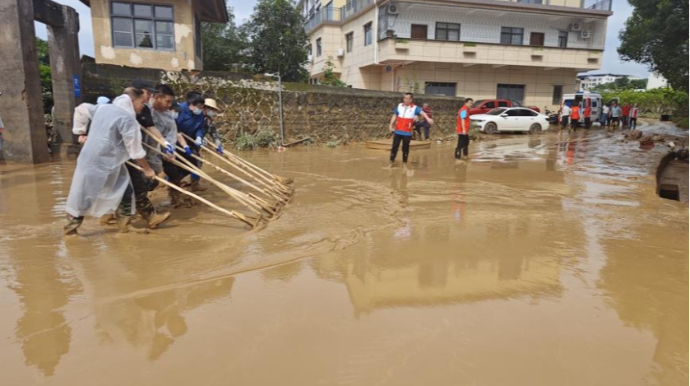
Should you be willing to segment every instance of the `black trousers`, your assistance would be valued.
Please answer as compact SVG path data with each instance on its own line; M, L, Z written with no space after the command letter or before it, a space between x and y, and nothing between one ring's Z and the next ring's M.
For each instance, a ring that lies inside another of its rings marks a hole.
M579 118L577 119L572 119L571 121L571 125L573 129L575 129L579 128L580 124Z
M400 144L402 141L402 153L403 163L407 163L409 152L409 148L410 142L412 137L406 135L394 134L392 148L390 156L390 162L394 162L397 155Z
M170 162L164 161L163 166L164 171L170 182L174 184L179 186L182 179L191 173L177 166ZM178 150L176 153L176 158L184 158L191 162L194 166L200 167L201 162L195 159L191 156L186 156L185 153ZM199 148L198 148L192 144L190 147L192 154L199 156Z
M424 122L417 123L414 128L414 130L418 135L420 139L424 139L428 140L429 138L430 125L428 122L424 121ZM422 137L422 127L424 130L424 137Z
M591 118L589 117L585 117L584 121L584 125L586 129L589 129L591 126Z
M629 125L630 129L635 129L636 127L637 122L637 118L630 118L630 123Z
M561 124L563 129L567 128L567 127L569 123L569 116L561 116Z
M468 157L468 149L470 141L470 139L469 135L465 134L458 134L458 141L457 146L455 150L455 158L458 159L462 159L463 152L465 157Z
M126 165L130 176L131 184L131 190L129 187L125 192L123 201L130 199L132 194L134 194L136 204L136 208L144 217L148 217L155 212L155 209L148 197L148 193L151 189L151 185L153 180L149 180L143 173L128 165ZM126 215L128 213L122 213Z

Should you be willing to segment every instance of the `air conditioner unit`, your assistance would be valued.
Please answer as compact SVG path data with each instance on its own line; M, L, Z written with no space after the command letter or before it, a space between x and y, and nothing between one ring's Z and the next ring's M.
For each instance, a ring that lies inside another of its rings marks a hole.
M337 51L337 57L343 57L345 53L345 50L341 48L340 47Z
M311 62L309 63L313 62L313 55L309 54L307 58L308 62Z
M395 3L390 3L388 6L388 14L391 15L397 15L399 12L399 6Z
M582 30L580 33L580 38L583 39L589 39L591 36L591 32L588 30Z
M582 30L582 23L578 22L577 22L570 24L570 30L576 32L578 32Z

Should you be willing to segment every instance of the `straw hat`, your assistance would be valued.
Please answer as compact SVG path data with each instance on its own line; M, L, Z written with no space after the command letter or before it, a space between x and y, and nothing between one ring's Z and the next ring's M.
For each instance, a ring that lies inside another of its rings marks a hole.
M219 111L219 108L218 108L215 100L210 98L206 98L204 104L205 106L213 109L217 111Z

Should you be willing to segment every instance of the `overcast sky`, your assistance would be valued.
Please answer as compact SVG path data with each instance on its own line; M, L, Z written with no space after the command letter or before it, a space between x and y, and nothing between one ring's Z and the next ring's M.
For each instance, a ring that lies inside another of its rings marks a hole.
M608 19L607 38L602 69L594 72L604 72L637 76L642 77L648 77L649 72L646 66L631 62L624 62L619 59L617 48L620 44L618 35L623 26L625 21L631 14L632 8L626 0L613 0L613 15ZM90 15L90 9L77 0L53 0L59 3L68 5L76 9L80 16L80 30L79 37L81 53L90 56L94 56L94 48ZM236 23L240 24L250 17L257 0L229 0L228 2L234 9ZM40 23L36 23L37 36L46 40L46 27Z

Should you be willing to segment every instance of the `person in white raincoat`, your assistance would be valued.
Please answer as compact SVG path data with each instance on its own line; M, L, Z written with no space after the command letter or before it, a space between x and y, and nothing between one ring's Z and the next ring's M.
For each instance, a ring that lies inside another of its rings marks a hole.
M115 99L113 104L99 106L93 118L88 139L79 155L66 206L68 222L64 229L66 235L75 234L86 215L97 217L116 212L121 231L126 231L130 216L134 214L134 196L131 192L130 178L124 163L131 158L135 160L144 170L144 174L149 178L153 178L155 174L144 158L147 154L142 147L142 140L140 128L134 115L142 110L145 102L142 91L132 88L126 88L123 95ZM129 189L130 195L125 194Z

